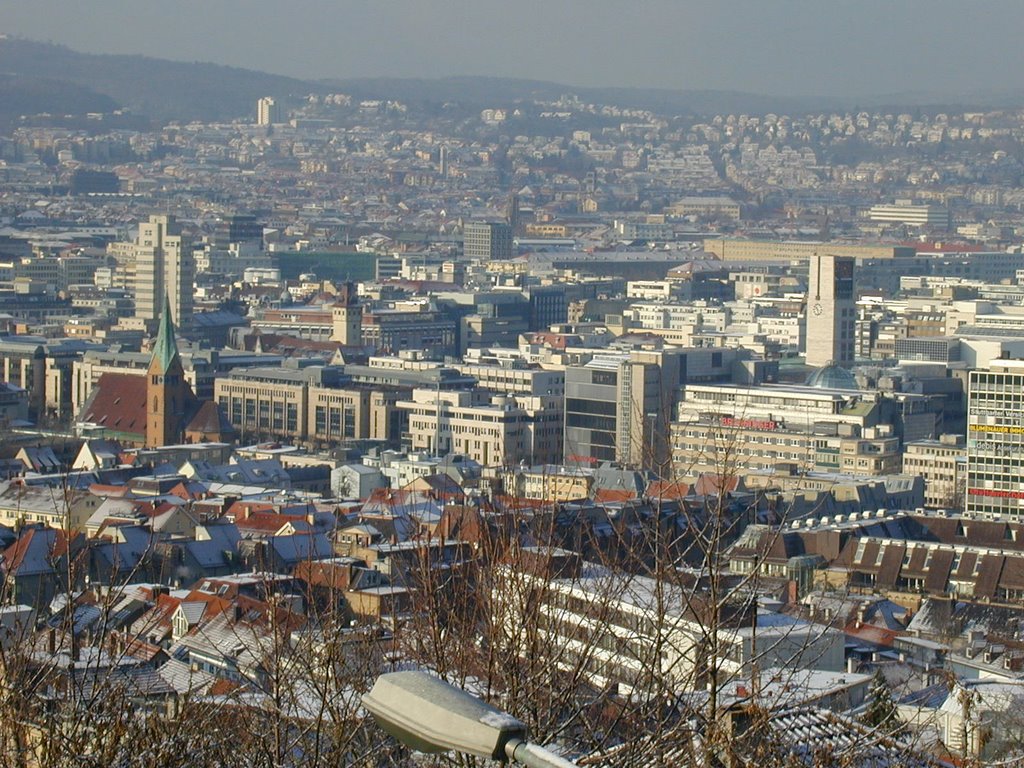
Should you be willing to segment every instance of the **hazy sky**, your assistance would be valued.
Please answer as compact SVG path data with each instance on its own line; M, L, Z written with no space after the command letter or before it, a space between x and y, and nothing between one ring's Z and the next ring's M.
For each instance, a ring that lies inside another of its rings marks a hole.
M209 61L302 77L493 75L532 78L579 85L644 85L685 89L728 89L770 94L858 96L923 90L948 94L1024 86L1024 3L1019 0L518 0L172 0L4 0L0 8L0 31L28 38L58 42L81 51L146 54L169 59Z

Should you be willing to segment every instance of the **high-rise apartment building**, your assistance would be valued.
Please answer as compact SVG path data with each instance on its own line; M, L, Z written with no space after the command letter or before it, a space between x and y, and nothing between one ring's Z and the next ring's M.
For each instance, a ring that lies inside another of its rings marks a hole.
M992 362L988 369L971 371L969 379L967 441L967 466L965 511L969 514L990 517L1002 516L1024 518L1024 475L1021 470L1021 457L1024 453L1024 360L999 360Z
M438 173L443 178L447 178L449 174L449 151L447 146L442 145L439 149L438 154Z
M148 222L140 223L139 233L134 245L136 317L154 321L160 317L165 295L169 299L173 321L180 328L189 328L192 322L194 299L194 258L187 240L183 239L180 226L172 215L151 215Z
M257 102L257 124L263 126L268 126L282 122L281 110L280 106L273 97L262 97Z
M464 257L469 260L476 259L487 261L505 259L510 259L513 254L513 230L510 224L503 222L467 222L464 229Z
M848 369L854 362L856 314L854 283L854 258L841 256L815 254L809 262L809 286L806 311L807 335L806 363L811 366L822 367L831 362Z

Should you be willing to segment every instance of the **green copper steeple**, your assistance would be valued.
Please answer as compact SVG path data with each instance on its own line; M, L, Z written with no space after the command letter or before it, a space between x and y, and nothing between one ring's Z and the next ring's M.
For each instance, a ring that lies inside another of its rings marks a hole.
M167 373L178 354L173 321L172 322L169 298L165 293L164 305L157 336L153 348L153 355L151 363L151 369L156 363L161 373Z

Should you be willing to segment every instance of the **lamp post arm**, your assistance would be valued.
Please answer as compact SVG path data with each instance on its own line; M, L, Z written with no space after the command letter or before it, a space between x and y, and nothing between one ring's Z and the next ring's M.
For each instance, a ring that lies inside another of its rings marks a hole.
M540 746L518 739L513 738L508 741L505 746L506 755L512 762L517 763L533 768L576 768L576 764L561 757Z

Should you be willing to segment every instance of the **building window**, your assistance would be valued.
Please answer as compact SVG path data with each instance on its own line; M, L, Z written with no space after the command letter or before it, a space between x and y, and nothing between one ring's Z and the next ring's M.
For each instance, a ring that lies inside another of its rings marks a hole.
M861 539L858 544L854 559L854 562L858 564L861 563L866 548L867 540L865 539Z

